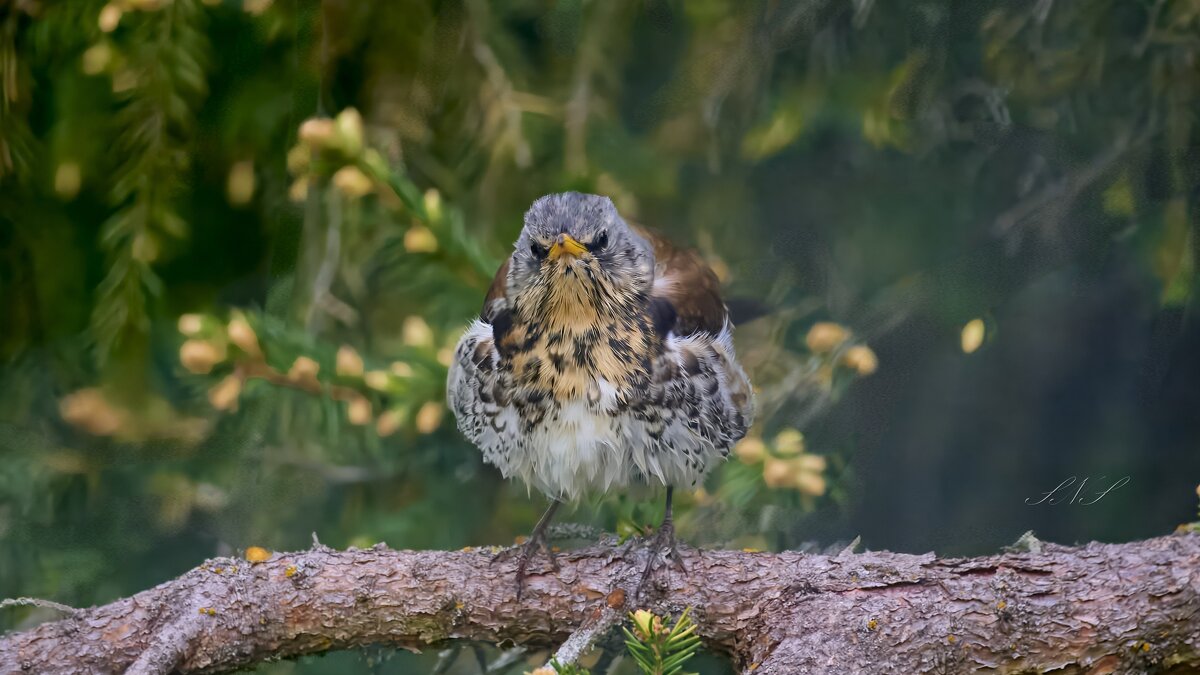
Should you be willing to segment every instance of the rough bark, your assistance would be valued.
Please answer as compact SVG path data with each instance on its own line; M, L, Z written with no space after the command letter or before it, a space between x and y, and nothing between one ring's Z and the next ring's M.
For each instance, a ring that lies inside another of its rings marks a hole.
M641 546L595 546L559 555L560 571L540 567L529 580L521 602L515 601L514 560L495 561L491 549L419 552L385 549L334 551L319 545L308 551L277 554L259 565L232 558L213 559L178 578L128 598L0 638L0 673L221 672L262 661L378 642L416 650L455 639L553 646L611 613L640 605L665 613L691 606L707 647L729 655L743 673L951 673L983 671L1081 673L1200 672L1200 534L1181 534L1128 544L1044 545L1040 551L961 559L877 552L828 556L682 549L687 575L665 565L642 603L633 602L633 590L647 555Z

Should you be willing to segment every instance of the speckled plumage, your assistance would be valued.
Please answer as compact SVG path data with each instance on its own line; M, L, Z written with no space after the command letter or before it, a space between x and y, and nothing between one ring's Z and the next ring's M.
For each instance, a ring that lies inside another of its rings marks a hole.
M694 487L745 433L752 419L752 393L746 376L735 359L727 311L720 301L715 277L699 258L629 226L605 197L568 193L540 198L530 209L512 257L502 266L480 316L460 339L448 378L448 401L462 431L506 477L517 477L556 500L573 500L586 493L639 482L684 487Z

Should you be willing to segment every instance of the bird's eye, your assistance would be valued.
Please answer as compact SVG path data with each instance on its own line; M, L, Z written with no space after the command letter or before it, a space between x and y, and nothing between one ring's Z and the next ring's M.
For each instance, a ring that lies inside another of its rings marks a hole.
M594 252L604 249L608 243L608 235L606 231L602 231L588 244L586 246L589 251Z
M535 241L530 244L530 253L536 258L540 259L545 258L548 253L548 249Z

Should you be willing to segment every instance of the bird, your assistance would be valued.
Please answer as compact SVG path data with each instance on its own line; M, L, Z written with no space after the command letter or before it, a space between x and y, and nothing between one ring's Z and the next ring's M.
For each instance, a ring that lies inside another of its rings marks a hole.
M529 207L512 253L495 274L479 315L460 337L448 372L447 402L459 429L506 478L515 478L545 494L551 503L518 553L517 596L519 600L529 561L542 549L557 568L545 531L560 506L591 494L642 484L666 487L666 513L650 544L652 551L638 592L662 553L682 567L676 546L672 509L674 488L695 489L710 470L725 459L753 422L754 402L752 386L734 351L731 320L716 275L696 251L676 246L649 228L624 220L609 197L572 192L542 196Z

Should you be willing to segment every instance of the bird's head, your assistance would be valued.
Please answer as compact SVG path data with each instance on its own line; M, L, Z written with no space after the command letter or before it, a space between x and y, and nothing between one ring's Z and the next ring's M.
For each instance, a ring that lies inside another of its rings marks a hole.
M508 296L528 311L569 312L574 309L586 312L601 312L608 308L615 309L644 299L653 284L654 255L650 243L630 228L620 216L609 197L569 192L549 195L536 200L525 215L524 226L516 244L508 279Z

